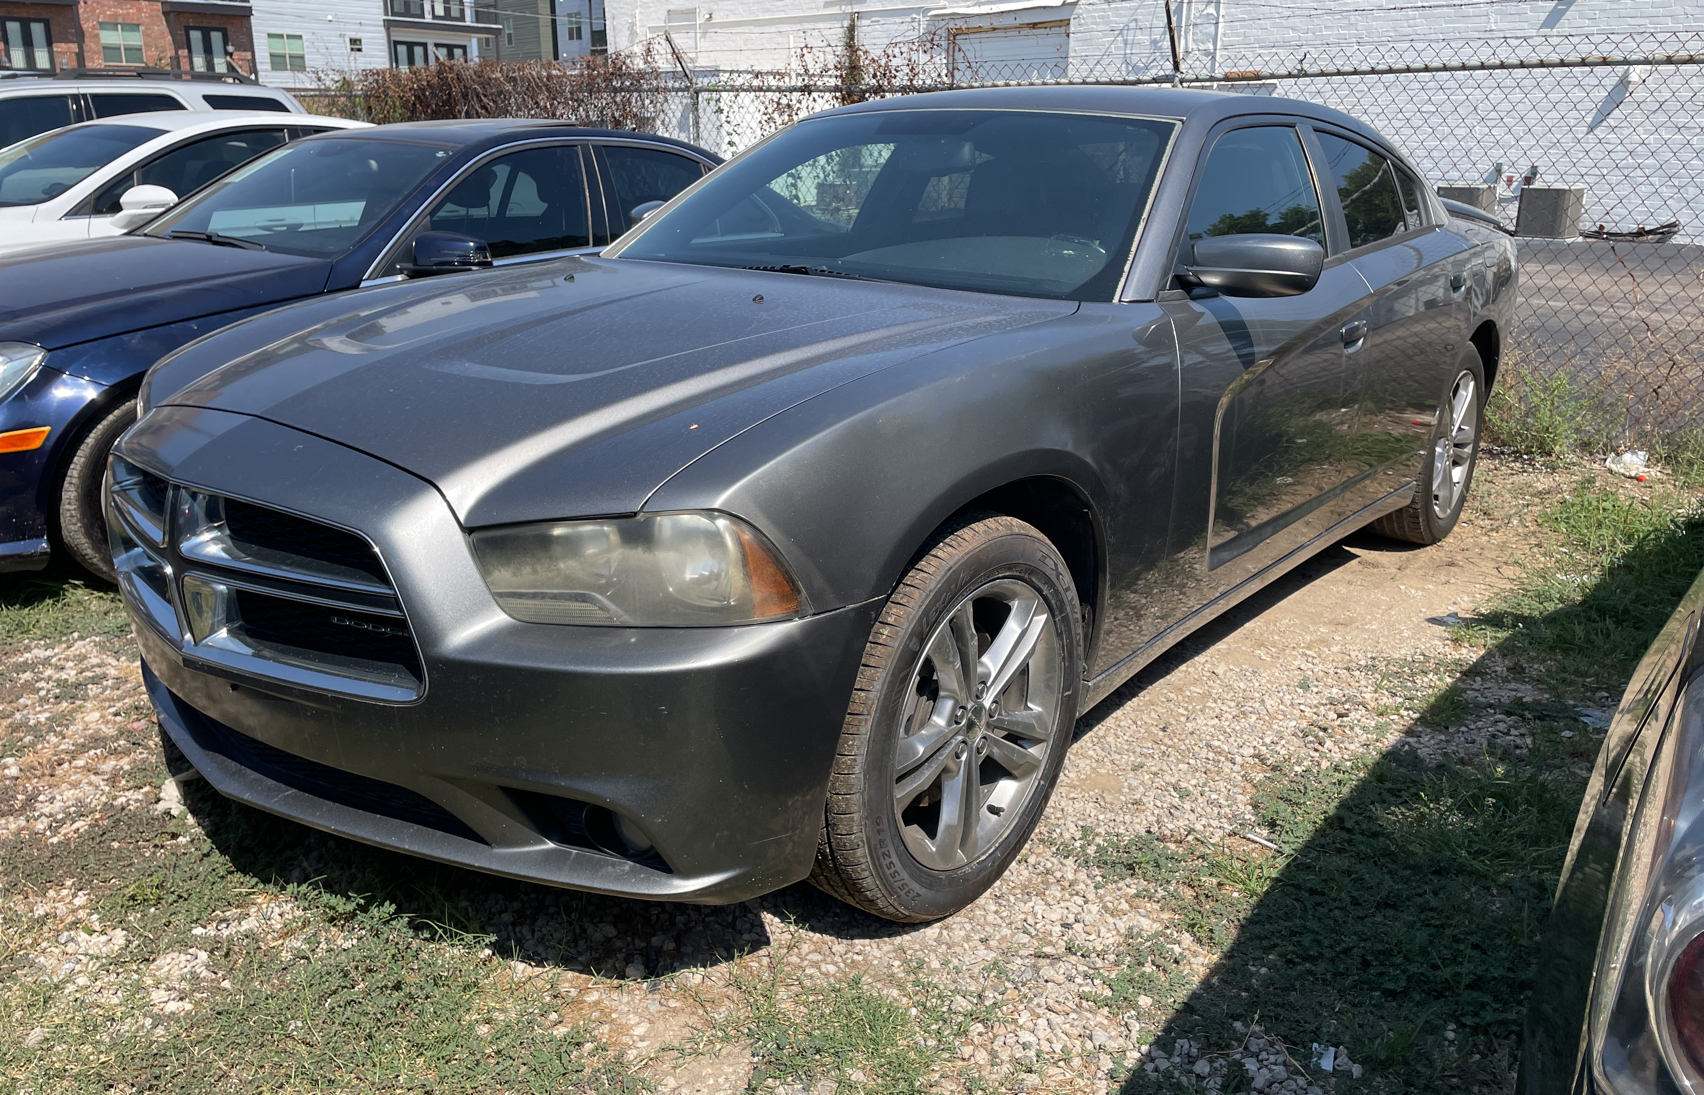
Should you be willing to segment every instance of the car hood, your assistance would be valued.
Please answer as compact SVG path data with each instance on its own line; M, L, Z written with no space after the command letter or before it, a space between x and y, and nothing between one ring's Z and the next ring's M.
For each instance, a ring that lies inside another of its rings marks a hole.
M121 235L110 239L46 244L0 257L0 340L30 342L50 349L216 314L280 303L324 291L331 264L327 261L199 242Z
M436 485L466 525L636 512L656 486L713 447L763 419L840 384L950 345L1070 314L1077 305L889 284L650 262L575 258L519 269L410 283L338 298L348 311L247 352L158 402L255 415L348 445L415 473ZM323 313L329 301L302 306ZM288 313L272 313L271 328Z

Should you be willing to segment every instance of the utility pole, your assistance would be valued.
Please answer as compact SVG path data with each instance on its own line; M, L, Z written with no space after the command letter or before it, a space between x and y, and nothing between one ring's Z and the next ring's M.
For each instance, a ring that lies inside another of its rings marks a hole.
M692 144L701 144L698 94L693 73L671 32L665 26L664 33L666 43L686 83L690 99Z

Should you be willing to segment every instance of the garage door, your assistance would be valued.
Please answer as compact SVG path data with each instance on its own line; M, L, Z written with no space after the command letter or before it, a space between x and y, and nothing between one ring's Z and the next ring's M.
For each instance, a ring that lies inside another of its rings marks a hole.
M981 28L973 27L957 28L950 32L956 47L953 51L956 81L1028 80L1062 78L1067 75L1069 55L1069 19L1045 22Z

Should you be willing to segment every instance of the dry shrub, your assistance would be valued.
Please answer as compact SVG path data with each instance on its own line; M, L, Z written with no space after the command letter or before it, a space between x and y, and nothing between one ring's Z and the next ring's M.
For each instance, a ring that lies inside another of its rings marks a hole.
M474 118L526 118L555 119L574 124L622 130L652 130L674 89L657 65L655 52L648 44L631 53L594 55L573 61L447 62L407 69L375 69L323 78L318 91L304 97L307 107L317 113L356 118L377 123Z

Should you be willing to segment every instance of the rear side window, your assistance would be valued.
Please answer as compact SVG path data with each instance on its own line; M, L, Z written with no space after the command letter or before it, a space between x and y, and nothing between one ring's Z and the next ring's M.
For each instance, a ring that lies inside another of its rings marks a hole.
M111 215L120 212L122 195L134 186L153 185L165 187L181 198L222 176L264 152L283 144L286 138L283 129L232 134L224 134L195 141L170 151L112 182L95 197L92 210L95 215Z
M1320 205L1298 133L1288 126L1262 126L1234 130L1219 137L1207 159L1190 210L1181 260L1192 261L1191 243L1207 237L1245 233L1293 235L1325 244Z
M258 110L284 112L290 112L290 108L282 101L267 97L247 95L213 94L204 94L203 98L208 108L216 110Z
M1409 229L1424 227L1427 219L1417 180L1403 168L1392 162L1391 167L1397 183L1404 210L1405 226Z
M90 98L96 118L103 118L127 114L167 111L186 110L187 106L173 96L155 93L91 93Z
M160 135L159 130L140 126L112 125L89 125L84 127L47 133L0 151L0 206L35 205L56 197L128 151Z
M71 124L79 120L75 115L71 96L61 94L30 96L0 99L0 149L47 131Z
M1408 222L1391 167L1382 156L1357 143L1323 132L1318 135L1337 189L1346 224L1349 246L1355 248L1377 242L1407 230Z
M698 162L682 155L646 148L610 145L603 148L623 225L629 226L637 222L630 216L633 207L652 201L667 201L699 179L705 171Z

